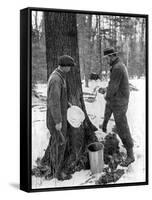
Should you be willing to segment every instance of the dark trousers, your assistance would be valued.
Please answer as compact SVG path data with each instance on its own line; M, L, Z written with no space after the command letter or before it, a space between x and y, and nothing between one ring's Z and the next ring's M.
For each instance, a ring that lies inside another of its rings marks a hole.
M103 126L105 126L106 127L110 118L112 114L112 109L110 107L109 103L106 103L105 107L104 116Z
M127 150L133 147L133 142L130 131L127 119L126 114L128 107L128 105L122 106L111 105L108 103L106 103L105 111L104 116L104 120L103 124L106 125L108 122L113 112L113 114L116 125L118 133L119 136L124 146Z
M60 138L59 133L55 130L55 126L54 129L52 126L52 131L50 128L50 135L51 135L48 146L42 159L41 162L42 165L46 165L50 167L52 175L58 177L63 170L64 168L64 159L65 153L66 143L61 145L60 142Z

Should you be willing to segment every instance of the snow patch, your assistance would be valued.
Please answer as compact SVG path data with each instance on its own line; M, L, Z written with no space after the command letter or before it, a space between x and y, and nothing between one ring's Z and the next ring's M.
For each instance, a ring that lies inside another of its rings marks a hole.
M145 120L145 78L140 79L133 79L129 82L134 85L139 91L132 91L130 95L130 100L127 114L128 120L129 125L134 142L135 162L130 165L126 170L126 173L115 183L124 183L141 182L145 181ZM35 164L36 157L42 157L47 146L50 137L49 132L46 126L46 103L40 102L36 98L32 98L32 160L32 166L36 165ZM72 175L72 179L63 181L59 181L55 179L49 180L45 180L41 178L32 177L32 188L43 188L75 186L94 184L97 176L92 177L90 170L81 170L80 172L76 172ZM105 101L102 94L97 93L96 99L93 103L85 102L87 112L89 117L92 122L98 129L96 133L97 137L101 140L105 137L105 134L99 129L99 125L103 120L105 105ZM103 87L107 87L107 81L102 82L99 80L95 81L89 81L89 86L87 89L82 83L83 91L86 92L94 92L94 88L98 86ZM36 92L41 95L46 97L47 91L47 84L37 84L35 88ZM110 132L114 124L114 120L110 120L108 126L108 132ZM90 182L86 181L90 179Z

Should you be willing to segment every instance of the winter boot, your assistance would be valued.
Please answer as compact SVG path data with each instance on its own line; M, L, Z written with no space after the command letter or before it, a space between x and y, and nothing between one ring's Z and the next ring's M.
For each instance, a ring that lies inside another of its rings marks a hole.
M134 153L133 152L133 148L131 148L127 150L127 158L119 164L123 167L128 167L131 163L135 161Z

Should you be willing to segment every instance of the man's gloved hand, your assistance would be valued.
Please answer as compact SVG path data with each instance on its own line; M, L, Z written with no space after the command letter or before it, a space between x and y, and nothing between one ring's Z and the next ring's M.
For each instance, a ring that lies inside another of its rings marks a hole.
M103 123L104 124L100 124L99 126L100 130L101 128L103 132L107 133L107 126Z
M105 92L103 96L106 101L107 101L106 97L106 93Z
M107 90L106 88L102 88L102 87L98 89L98 92L102 94L105 94Z
M61 131L62 127L62 123L61 122L57 124L56 123L55 127L57 131Z

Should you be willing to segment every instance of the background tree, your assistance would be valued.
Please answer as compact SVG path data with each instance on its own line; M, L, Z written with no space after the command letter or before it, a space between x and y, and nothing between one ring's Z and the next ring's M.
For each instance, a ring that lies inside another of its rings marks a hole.
M102 72L107 73L107 68L105 65L103 58L103 49L110 46L114 46L128 68L130 78L135 76L139 77L145 74L145 19L140 17L119 16L107 15L99 15L79 14L75 14L77 19L78 41L78 48L80 68L81 76L81 80L85 80L85 86L88 86L89 74L93 72L101 75L102 80ZM44 21L44 17L41 11L41 20L40 17L40 12L33 12L32 21L32 38L33 56L32 60L34 68L33 73L33 81L36 82L36 80L41 81L46 81L45 76L47 69L46 70L45 51L45 40ZM52 31L55 32L55 30ZM62 46L61 49L62 52Z
M42 12L34 11L32 13L32 86L35 87L35 84L39 82L44 83L46 83L47 79L47 71L46 62L46 58L45 53L46 55L45 38L44 21L43 13Z
M80 16L78 13L77 18L78 41L79 47L79 56L81 72L81 76L85 81L85 86L88 87L89 77L91 69L92 51L92 44L91 40L92 36L92 15L81 14Z
M39 44L39 32L38 17L38 11L34 11L36 12L33 12L33 18L32 16L33 21L32 32L32 41L36 43L37 44Z

